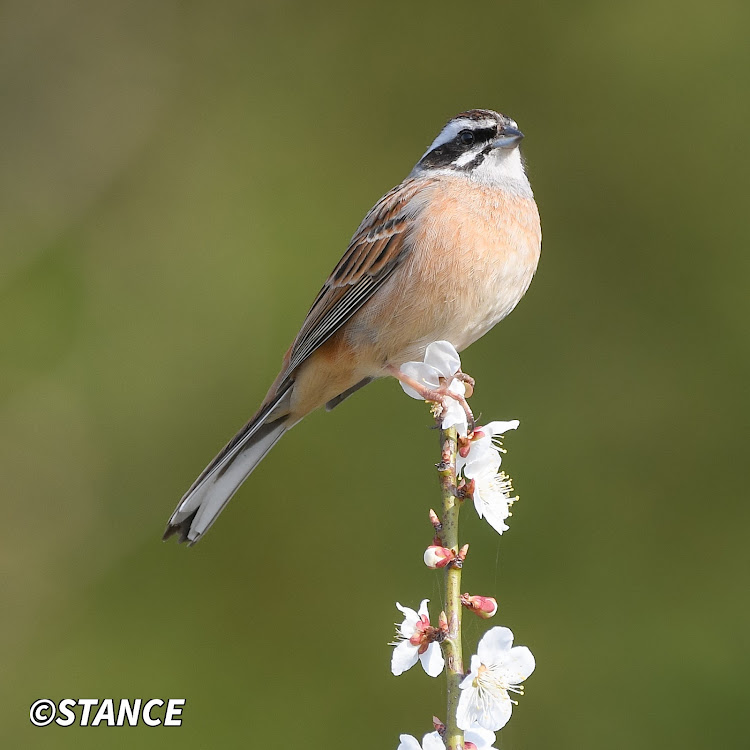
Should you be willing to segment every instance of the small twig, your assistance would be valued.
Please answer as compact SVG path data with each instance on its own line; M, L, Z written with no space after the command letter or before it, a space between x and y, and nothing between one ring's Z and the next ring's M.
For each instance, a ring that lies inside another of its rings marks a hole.
M464 732L457 727L456 719L460 690L459 686L464 674L462 654L461 627L462 608L461 603L461 565L448 565L445 570L445 610L448 626L448 633L442 644L446 663L447 685L447 712L444 739L447 750L464 750ZM441 448L441 461L437 466L439 471L442 496L442 526L441 535L443 546L459 555L458 519L461 503L458 497L456 470L456 459L458 447L456 428L451 428L440 432Z

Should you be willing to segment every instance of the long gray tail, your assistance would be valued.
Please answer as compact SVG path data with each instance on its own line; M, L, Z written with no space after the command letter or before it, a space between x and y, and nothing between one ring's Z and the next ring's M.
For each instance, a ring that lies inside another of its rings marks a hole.
M240 486L275 444L292 425L289 421L288 410L292 384L250 420L212 461L184 495L171 517L163 537L165 540L177 533L180 542L186 541L191 545L199 541L219 515Z

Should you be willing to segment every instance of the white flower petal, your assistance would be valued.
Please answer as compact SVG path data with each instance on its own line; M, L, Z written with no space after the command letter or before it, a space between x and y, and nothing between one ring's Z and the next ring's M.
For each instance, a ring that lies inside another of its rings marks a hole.
M493 421L481 427L481 430L492 437L501 435L510 430L514 430L518 428L520 424L519 420L510 420L508 421Z
M471 443L468 456L461 463L457 462L457 470L462 470L465 477L470 478L476 478L484 473L497 473L502 461L502 455L498 449L494 446L489 438L482 438Z
M456 462L456 470L457 476L460 476L466 464L466 461L458 452Z
M486 505L484 507L485 511L484 518L492 527L497 533L501 535L510 528L504 521L503 519L508 517L507 511L504 515L491 512Z
M459 727L465 730L472 729L474 721L485 730L496 731L502 728L511 717L513 703L508 693L519 685L534 669L534 658L526 647L512 647L513 635L509 628L501 627L493 627L480 641L477 654L472 657L472 672L460 684L461 692L457 712L457 722ZM480 670L480 665L486 668Z
M459 355L454 346L449 341L438 341L432 343L426 347L424 359L424 363L432 366L438 370L444 378L449 378L459 371L461 364Z
M473 500L476 512L479 518L483 519L484 505L481 495L481 491L475 488L473 495Z
M487 665L492 665L500 662L505 659L512 646L513 640L513 633L508 627L496 626L487 631L479 642L477 650L477 656L481 663Z
M507 497L499 492L495 492L491 498L485 495L480 495L480 503L483 513L478 512L479 518L483 517L500 535L510 527L505 523L505 519L509 516L509 509ZM475 506L478 493L479 492L475 491Z
M438 388L440 384L439 379L441 375L438 370L430 365L420 362L406 362L399 368L401 373L423 385L432 389ZM420 400L424 399L416 390L400 381L399 381L403 390L411 397Z
M476 746L477 750L491 750L496 738L495 733L487 729L482 728L478 726L474 726L473 728L465 731L465 741L471 742Z
M423 738L422 744L423 750L445 750L445 745L440 735L436 730L430 734L426 734Z
M474 478L484 470L497 472L502 462L502 454L498 447L493 443L493 438L502 435L509 429L516 429L520 424L518 420L494 421L478 428L485 436L471 441L469 455L463 459L460 455L457 460L457 471L468 478Z
M485 695L484 699L477 688L472 687L462 691L457 709L457 723L460 729L468 730L476 724L480 727L491 731L495 731L502 728L510 718L512 711L512 703L506 691L498 691L492 695Z
M512 716L512 702L507 692L502 692L498 699L490 702L482 713L480 718L477 723L482 727L488 730L497 731L503 728Z
M502 668L506 674L506 678L509 684L518 685L531 675L535 668L535 660L530 650L524 646L518 646L512 648L506 657L504 657Z
M421 601L419 609L417 613L419 617L426 616L429 621L429 614L427 606L430 600L429 599L425 599Z
M399 632L401 636L408 639L413 635L416 629L416 624L420 619L419 614L412 609L401 605L397 601L396 606L404 615L404 619L402 623L399 627Z
M392 656L391 667L391 671L395 676L399 676L416 664L418 657L418 647L411 644L407 639L397 644L394 649Z
M424 653L418 656L426 673L432 677L437 677L442 673L444 666L444 658L440 647L438 643L432 641Z
M448 390L456 395L465 396L466 390L466 384L462 381L455 378L449 383Z
M468 688L477 675L479 667L481 666L481 661L477 655L472 655L470 665L470 671L461 682L459 686L462 689Z
M419 743L415 737L403 733L400 737L400 743L397 750L422 750Z
M459 402L453 399L447 398L446 403L447 407L443 413L441 427L445 430L455 426L458 433L462 436L466 436L468 431L468 422L465 410Z
M480 471L473 477L472 466L467 466L464 471L465 476L474 480L473 500L478 516L487 520L500 535L509 528L505 522L509 515L509 507L511 500L509 492L511 486L508 478L498 474L494 464L489 464L488 467L480 466Z
M471 685L464 687L464 683L461 684L462 690L457 708L456 716L456 720L458 727L465 730L474 725L477 721L477 709L475 705L477 690Z
M456 715L456 721L458 727L465 730L475 724L475 718L472 714L472 693L476 691L473 687L465 684L469 678L467 676L461 684L462 691L459 698Z

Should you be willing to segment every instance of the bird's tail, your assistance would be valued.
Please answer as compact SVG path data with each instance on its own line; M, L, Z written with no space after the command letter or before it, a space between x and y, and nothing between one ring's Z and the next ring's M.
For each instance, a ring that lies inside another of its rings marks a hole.
M292 388L292 383L261 408L257 414L250 420L212 461L184 495L171 517L163 537L165 540L176 533L180 542L186 541L191 545L197 542L210 527L240 486L285 432L293 426L289 418L289 405Z

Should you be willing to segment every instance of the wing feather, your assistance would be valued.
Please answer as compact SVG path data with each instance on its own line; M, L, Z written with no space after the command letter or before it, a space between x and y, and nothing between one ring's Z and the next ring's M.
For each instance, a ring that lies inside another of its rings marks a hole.
M407 238L411 220L419 208L413 198L431 181L424 178L409 178L380 199L367 215L353 237L344 255L317 296L291 348L288 363L281 380L288 378L296 368L345 324L376 292L408 255L410 248Z

